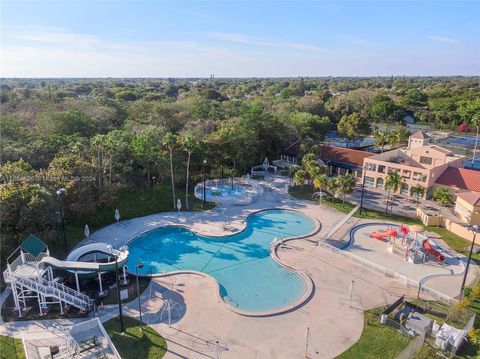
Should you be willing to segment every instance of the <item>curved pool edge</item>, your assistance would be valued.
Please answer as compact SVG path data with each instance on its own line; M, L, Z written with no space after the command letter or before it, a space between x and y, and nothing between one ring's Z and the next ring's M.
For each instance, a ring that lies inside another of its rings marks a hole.
M210 237L226 237L235 235L246 230L248 217L261 212L272 210L282 210L296 212L306 217L312 221L315 227L312 231L305 235L294 237L288 237L274 243L270 248L270 255L276 263L300 276L306 285L306 289L304 295L299 299L293 303L283 307L274 310L262 311L244 311L232 306L220 295L221 291L220 283L215 278L208 274L193 270L182 270L153 274L138 274L139 277L162 278L185 274L194 274L213 281L217 288L216 292L217 300L220 303L227 309L237 314L248 317L266 317L284 314L292 311L304 305L314 295L314 284L312 279L308 274L282 262L277 253L279 246L289 241L303 239L313 236L321 230L321 222L317 219L303 213L297 210L274 207L255 211L248 214L244 221L244 226L240 231L225 235L206 235ZM186 225L170 225L166 226L161 226L151 230L146 231L129 240L126 245L132 242L139 237L144 234L160 228L175 227L180 227L185 228L199 235L204 235ZM134 275L136 274L129 271L127 266L127 272Z

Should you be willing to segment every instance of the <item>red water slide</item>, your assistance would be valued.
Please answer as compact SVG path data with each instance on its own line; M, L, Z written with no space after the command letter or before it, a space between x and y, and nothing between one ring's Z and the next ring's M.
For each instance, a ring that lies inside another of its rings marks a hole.
M377 239L384 239L390 237L397 237L398 235L398 234L397 230L394 230L388 229L382 232L376 232L374 231L370 233L370 237Z
M427 252L428 253L433 255L437 260L437 261L442 262L444 261L444 257L441 253L436 250L432 248L428 240L428 239L423 242L423 246Z

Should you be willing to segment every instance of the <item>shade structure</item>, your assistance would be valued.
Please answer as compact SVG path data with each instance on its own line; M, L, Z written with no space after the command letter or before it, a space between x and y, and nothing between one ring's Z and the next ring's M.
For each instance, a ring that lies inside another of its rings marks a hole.
M179 199L177 199L177 208L180 212L182 205L181 200Z
M86 224L84 230L85 237L86 237L88 238L90 234L90 232L88 224Z
M118 222L120 218L120 214L118 209L115 209L115 220Z

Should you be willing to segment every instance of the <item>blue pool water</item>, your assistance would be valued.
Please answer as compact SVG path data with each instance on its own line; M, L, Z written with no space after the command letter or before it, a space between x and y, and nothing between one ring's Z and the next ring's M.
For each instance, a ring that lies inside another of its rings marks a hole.
M181 227L165 227L143 234L129 244L129 253L128 266L133 269L136 263L141 262L146 265L139 271L143 274L158 273L180 270L193 270L209 274L217 280L221 289L221 295L227 303L242 310L251 312L273 310L292 304L305 294L306 284L299 275L281 266L271 258L269 250L271 243L275 238L299 237L311 233L316 226L310 218L293 211L283 210L268 210L252 214L247 220L247 226L244 231L230 236L220 237L203 237Z

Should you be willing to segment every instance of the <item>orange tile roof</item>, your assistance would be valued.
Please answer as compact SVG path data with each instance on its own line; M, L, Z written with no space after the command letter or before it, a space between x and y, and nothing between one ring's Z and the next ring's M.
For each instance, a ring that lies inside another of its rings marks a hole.
M480 192L480 171L477 171L469 169L452 167L448 167L440 176L435 182L435 183L451 187L456 187L460 189L463 189L476 192Z
M460 192L462 193L458 193L457 196L458 197L464 200L468 203L476 207L479 206L480 206L480 193L476 192Z
M362 167L364 162L364 159L375 154L373 153L364 151L332 146L326 145L321 145L320 159L325 162L330 161L349 164L352 165Z
M430 138L430 136L424 132L423 131L419 131L410 136L411 138L420 139L425 139Z

